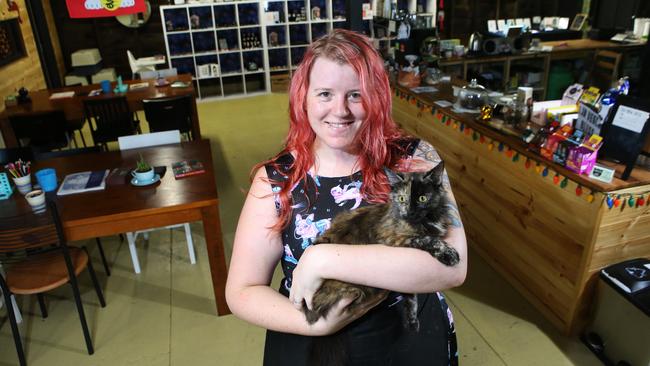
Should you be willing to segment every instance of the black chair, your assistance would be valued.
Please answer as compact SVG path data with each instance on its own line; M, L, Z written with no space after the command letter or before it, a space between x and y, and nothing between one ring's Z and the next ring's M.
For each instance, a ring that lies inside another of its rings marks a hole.
M188 140L192 140L191 131L192 122L191 118L192 114L192 95L181 96L165 98L147 99L142 101L146 118L151 132L157 132L173 130L178 130L187 136Z
M88 354L93 354L94 350L86 319L77 280L77 276L87 267L101 306L105 308L105 301L86 249L67 245L62 225L54 202L48 199L46 211L40 214L31 212L10 217L4 217L0 222L0 254L7 276L0 275L0 284L7 307L8 316L20 364L26 366L26 360L19 331L11 301L11 296L36 294L43 319L48 317L43 293L68 283L71 285L87 348Z
M70 141L69 126L63 111L53 111L44 113L25 115L17 115L9 116L9 121L20 147L24 147L29 146L42 151L50 151L56 149L60 149L68 146Z
M71 149L55 151L43 152L36 152L34 155L34 161L40 161L55 158L69 156L91 153L97 153L101 152L101 146L92 146L83 148ZM111 274L100 239L96 237L96 241L100 256L107 276L110 276ZM120 234L120 236L123 241L123 237Z
M136 114L130 110L125 96L117 96L117 97L88 99L84 100L84 115L90 126L93 139L95 145L102 145L107 151L107 143L117 141L120 136L132 135L141 132L138 119Z
M32 149L28 147L20 147L18 148L0 148L0 167L1 167L10 162L14 162L20 159L24 161L31 161L34 157L34 153Z

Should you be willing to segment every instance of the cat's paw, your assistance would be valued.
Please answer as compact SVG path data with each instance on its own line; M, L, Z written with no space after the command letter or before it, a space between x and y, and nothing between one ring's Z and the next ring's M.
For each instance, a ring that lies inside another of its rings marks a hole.
M459 263L460 259L459 253L452 247L445 244L443 244L435 257L442 263L448 266L453 266Z
M303 304L303 309L302 309L305 315L306 319L309 324L313 324L317 322L321 316L321 314L315 311L311 310L310 310L305 306Z
M415 248L425 248L431 246L431 244L435 242L435 238L431 236L427 235L419 237L413 239L412 244L411 246Z

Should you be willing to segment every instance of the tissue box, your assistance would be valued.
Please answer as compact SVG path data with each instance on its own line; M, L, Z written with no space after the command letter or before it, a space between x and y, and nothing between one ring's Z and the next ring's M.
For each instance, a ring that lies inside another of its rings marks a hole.
M92 49L82 49L72 53L71 56L71 66L73 67L82 66L86 66L95 65L102 61L99 51L96 47Z
M579 145L569 149L569 153L566 162L566 168L579 174L589 174L592 170L597 160L597 153L602 144L602 137L597 135L592 135L589 140Z
M103 80L116 81L116 73L114 68L105 68L103 69L102 69L91 77L91 80L93 84L97 84L101 82Z

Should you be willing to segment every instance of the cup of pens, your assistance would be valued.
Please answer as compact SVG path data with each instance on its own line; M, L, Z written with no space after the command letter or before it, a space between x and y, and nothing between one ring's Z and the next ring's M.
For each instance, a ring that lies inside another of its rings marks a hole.
M11 175L14 183L20 193L24 195L31 191L32 191L31 177L30 166L31 162L24 162L21 160L19 160L14 163L10 163L5 166Z

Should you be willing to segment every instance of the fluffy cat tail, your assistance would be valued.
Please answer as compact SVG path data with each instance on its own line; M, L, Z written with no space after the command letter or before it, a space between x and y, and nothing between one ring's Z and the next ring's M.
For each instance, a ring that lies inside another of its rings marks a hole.
M346 340L347 334L342 331L336 333L328 336L314 337L312 343L309 358L308 366L340 366L348 364L348 352Z

